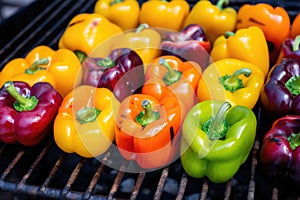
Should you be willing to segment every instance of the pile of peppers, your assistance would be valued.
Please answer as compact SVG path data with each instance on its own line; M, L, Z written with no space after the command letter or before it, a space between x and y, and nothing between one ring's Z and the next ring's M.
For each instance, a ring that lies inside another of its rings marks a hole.
M0 74L0 110L4 112L0 117L0 141L9 144L18 142L26 146L36 145L52 131L57 146L64 152L77 154L83 157L90 158L99 156L110 150L111 145L116 145L118 151L124 159L134 162L140 167L148 170L162 168L180 157L183 168L189 176L196 178L206 177L214 183L223 183L232 178L246 161L255 141L257 121L253 108L261 106L263 114L274 123L264 137L259 159L272 175L288 177L296 181L300 181L300 161L298 128L300 119L299 89L300 77L300 28L300 12L292 23L286 10L262 2L254 5L244 4L237 10L230 6L230 0L218 0L215 5L208 0L198 0L192 8L186 0L157 1L151 0L139 4L138 0L97 0L92 13L80 13L71 19L58 41L58 49L53 49L47 46L38 46L30 51L24 58L13 59L5 65Z

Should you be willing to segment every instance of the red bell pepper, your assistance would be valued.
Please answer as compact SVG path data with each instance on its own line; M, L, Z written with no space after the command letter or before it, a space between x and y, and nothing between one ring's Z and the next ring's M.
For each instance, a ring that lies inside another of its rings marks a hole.
M211 48L210 43L207 38L203 28L197 24L190 24L183 29L179 32L168 32L163 35L163 40L161 44L162 54L165 55L172 55L180 57L184 61L193 61L199 64L203 70L208 65L209 59L209 55Z
M271 127L266 134L263 139L263 144L260 153L260 159L268 174L274 176L282 177L286 177L298 182L300 181L300 115L291 115L279 118L273 123Z
M143 62L139 55L134 51L128 48L117 48L110 52L108 56L104 58L88 58L84 61L83 65L84 69L84 78L83 82L85 84L97 87L104 87L110 89L120 102L126 97L130 95L136 91L144 82L144 71Z
M62 101L62 97L48 82L39 82L30 87L26 82L13 82L9 81L4 84L0 90L0 110L1 114L0 119L0 141L7 143L14 143L19 142L27 146L32 146L37 144L50 132L46 130L51 125L57 113L59 107Z

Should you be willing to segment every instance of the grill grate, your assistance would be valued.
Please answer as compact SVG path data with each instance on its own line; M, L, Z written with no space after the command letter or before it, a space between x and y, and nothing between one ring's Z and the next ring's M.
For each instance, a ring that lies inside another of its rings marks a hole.
M102 162L92 159L85 159L73 154L66 154L58 149L51 134L35 147L25 147L19 144L9 145L0 143L0 195L12 194L18 197L24 197L51 199L168 199L198 199L202 200L209 199L275 199L300 199L300 195L296 186L291 185L285 190L286 182L275 182L261 173L258 158L261 138L257 138L253 150L248 159L241 167L237 174L229 182L222 184L214 184L206 179L194 179L185 174L179 160L160 170L144 173L133 174L115 170L108 167L104 163L109 162L110 157L109 153L103 156ZM68 22L75 15L82 12L91 12L96 1L76 0L62 1L56 0L35 1L27 10L32 12L31 18L24 21L20 30L14 31L15 34L6 36L11 38L1 42L0 57L0 70L10 60L16 57L24 57L29 50L38 45L44 44L57 49L57 42ZM295 1L273 0L273 5L285 5L293 19L300 7L299 2ZM255 109L259 124L258 135L264 132L268 127L264 126L264 121L261 115L259 105ZM234 0L230 3L237 8L246 2L241 0ZM122 163L121 169L126 167L130 162ZM193 0L190 3L192 7L197 0ZM247 2L252 3L257 2L252 0Z

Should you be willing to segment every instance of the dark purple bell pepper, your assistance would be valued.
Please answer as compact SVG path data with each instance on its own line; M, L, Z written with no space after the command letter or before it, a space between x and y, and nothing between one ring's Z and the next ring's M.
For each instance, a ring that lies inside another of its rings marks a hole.
M279 61L284 58L292 58L297 59L300 63L300 51L299 47L300 43L300 35L295 38L296 39L290 38L287 39L283 42L281 52L278 59L279 59Z
M203 70L207 67L209 60L209 54L211 49L211 45L207 38L203 28L199 25L195 24L191 24L187 26L180 32L168 32L163 34L163 40L161 44L162 54L165 55L174 55L180 57L184 61L193 61L198 63Z
M296 115L291 115L289 116L285 116L278 119L273 123L271 128L266 134L263 140L263 144L260 153L260 159L269 175L281 177L287 177L295 181L300 182L300 116Z
M284 58L281 62L273 67L269 73L268 78L261 92L260 98L261 106L266 115L271 118L278 118L284 115L293 114L300 115L300 63L298 60L291 58Z
M86 58L83 63L84 71L84 84L91 85L97 87L104 87L110 89L114 94L119 101L122 101L123 99L137 91L145 82L144 73L143 61L136 52L128 48L118 48L111 51L107 57L103 58Z
M11 144L14 143L19 142L24 145L28 146L32 146L37 144L48 134L53 121L54 120L63 99L61 95L48 83L44 82L35 83L31 88L27 83L17 81L12 83L11 81L4 84L0 90L0 141Z

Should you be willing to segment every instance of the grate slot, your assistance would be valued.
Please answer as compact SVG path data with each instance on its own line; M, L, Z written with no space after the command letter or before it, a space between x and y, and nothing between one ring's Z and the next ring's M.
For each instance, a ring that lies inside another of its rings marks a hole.
M132 192L132 194L130 198L130 200L135 200L137 197L140 190L142 184L145 177L145 173L144 172L140 172L142 173L139 173L135 186Z
M68 192L69 192L72 185L75 181L79 174L81 170L81 169L86 161L86 159L82 158L78 164L77 164L70 177L66 185L63 189L61 195L63 197L67 196Z
M62 164L66 157L66 154L63 154L63 156L62 154L56 162L49 175L46 179L42 185L40 189L41 192L44 193L48 187L48 186L54 177L55 174Z
M6 169L1 176L2 177L0 178L4 180L11 172L15 166L19 161L25 153L24 149L23 151L22 149L16 156L15 158L9 165Z
M4 150L7 146L8 145L4 144L1 146L0 153L1 156Z
M52 141L50 141L45 147L42 151L38 156L34 162L31 166L27 173L26 173L18 184L17 187L19 189L23 187L24 187L25 184L28 179L31 175L33 171L41 160L46 153L49 148L52 144Z
M125 171L127 164L128 166L128 162L123 162L121 167L120 170L119 172L118 170L118 173L115 179L112 187L109 193L108 198L110 200L114 199L114 197L120 185L122 179L124 175L124 169Z
M157 189L155 193L154 199L157 200L161 198L162 194L166 179L167 179L169 172L169 167L167 167L163 169L158 185Z
M101 175L105 166L105 164L107 161L110 155L111 154L107 153L104 158L103 158L101 163L97 169L97 170L94 175L84 195L83 194L83 199L89 199L91 197L91 193L92 193Z

